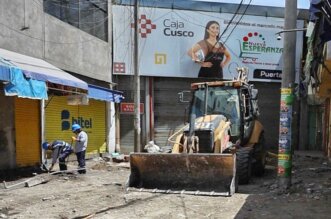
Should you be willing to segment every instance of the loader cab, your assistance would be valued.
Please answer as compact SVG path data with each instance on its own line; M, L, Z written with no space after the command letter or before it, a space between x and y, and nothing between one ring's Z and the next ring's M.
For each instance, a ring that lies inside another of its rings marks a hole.
M240 94L241 102L240 100L242 112L242 118L243 124L241 127L242 138L241 140L242 144L246 144L251 136L253 131L254 125L254 123L257 118L259 114L259 112L257 104L257 89L254 89L253 85L249 85L247 86L243 86L240 90Z
M241 127L241 122L242 114L240 108L240 100L239 89L234 87L228 86L208 86L206 85L194 90L193 95L193 100L191 101L190 114L191 115L193 114L197 118L207 115L222 115L226 117L231 122L230 131L230 135L232 140L236 140L240 138Z

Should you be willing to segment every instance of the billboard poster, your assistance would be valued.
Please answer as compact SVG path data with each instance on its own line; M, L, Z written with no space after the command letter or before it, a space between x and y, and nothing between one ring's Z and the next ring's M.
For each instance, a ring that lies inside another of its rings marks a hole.
M138 42L138 55L139 75L144 76L169 77L185 77L189 78L204 77L210 77L230 80L237 76L236 67L249 67L248 80L255 81L280 82L283 65L283 42L276 33L283 30L284 18L271 17L209 12L139 7L138 24L139 33ZM134 32L135 20L132 6L125 6L113 5L113 57L114 61L113 74L124 75L134 75ZM299 74L303 32L297 32L296 71L296 81ZM298 21L297 28L303 27L303 21Z
M294 97L292 88L281 88L281 94L280 113L279 140L278 163L278 177L288 177L291 175L292 165L292 145L291 139L292 135L291 131L292 121L292 113Z

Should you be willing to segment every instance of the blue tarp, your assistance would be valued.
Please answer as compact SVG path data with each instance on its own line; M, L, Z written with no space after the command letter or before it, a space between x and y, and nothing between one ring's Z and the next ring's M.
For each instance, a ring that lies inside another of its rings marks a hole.
M309 20L313 22L317 22L319 19L318 26L318 36L319 36L321 40L321 44L324 44L323 43L331 40L331 30L330 32L331 26L331 0L311 0L311 2L309 10L310 14L310 18Z
M89 98L106 101L111 102L119 103L124 99L123 94L122 92L109 89L98 86L88 84L88 98Z
M11 66L10 68L9 65L7 69L9 72L9 83L4 87L5 93L5 95L9 96L13 96L16 95L19 97L35 99L48 99L47 91L46 82L32 79L26 79L21 69ZM1 69L5 69L4 65L3 67L2 65Z

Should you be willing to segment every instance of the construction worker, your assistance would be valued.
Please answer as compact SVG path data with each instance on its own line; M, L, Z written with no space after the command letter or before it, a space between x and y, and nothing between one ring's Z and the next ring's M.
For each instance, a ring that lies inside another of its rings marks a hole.
M85 163L85 157L87 146L88 141L88 137L87 133L81 130L81 126L78 124L73 124L72 127L72 132L76 134L76 136L72 136L73 143L74 141L75 143L75 152L76 154L79 167L78 173L83 174L87 173L86 172Z
M45 150L52 150L52 163L49 169L48 168L49 173L53 168L58 159L59 161L59 165L60 171L62 171L67 170L67 166L65 162L65 160L73 151L72 146L68 143L64 141L58 140L54 140L50 145L47 141L42 144L42 148Z

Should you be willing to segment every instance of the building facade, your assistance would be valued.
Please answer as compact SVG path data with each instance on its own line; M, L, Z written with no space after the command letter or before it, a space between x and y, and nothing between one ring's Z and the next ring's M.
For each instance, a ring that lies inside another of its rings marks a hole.
M41 142L59 139L71 142L71 125L78 122L89 135L90 139L87 153L92 154L115 151L115 102L120 102L122 98L121 93L111 90L113 85L112 80L111 30L110 19L111 5L110 1L100 1L96 2L72 0L68 1L40 0L6 0L0 2L0 62L1 75L0 108L1 125L0 130L0 169L34 165L40 163L44 157L41 148ZM38 86L39 91L43 89L43 96L36 95L30 90L28 95L25 91L15 91L21 86L14 84L14 75L21 75L21 78L17 78L18 84L29 83L34 90ZM13 73L16 69L19 73Z
M260 120L265 127L266 146L271 150L277 151L279 138L279 120L282 55L283 40L277 38L277 32L283 30L284 18L284 8L204 2L170 1L157 2L153 1L142 1L139 6L138 21L139 71L141 83L141 94L140 99L144 108L141 118L142 136L142 146L151 140L160 146L172 145L167 139L179 130L188 120L188 103L180 102L178 96L179 92L190 90L190 83L213 79L198 78L199 65L193 62L187 54L189 47L203 38L207 21L217 21L220 25L220 39L231 54L231 61L223 70L223 79L230 80L237 76L235 68L245 66L249 68L249 80L259 91ZM133 39L133 4L129 1L115 1L113 6L114 68L113 76L115 82L119 84L118 89L124 92L127 99L123 102L133 103L134 99L133 58L131 59ZM134 118L133 112L128 113L124 110L119 109L121 147L125 152L133 151L134 127L132 126ZM302 32L297 34L296 83L299 84L299 73L301 72L302 46L305 39ZM298 10L298 27L303 27L305 22L308 18L308 10ZM296 107L294 114L293 126L297 134L299 125L297 117L299 108ZM294 139L294 147L298 149L298 139ZM186 100L190 99L189 92L185 92ZM116 24L122 24L118 28Z
M307 30L307 35L309 36L307 44L307 56L304 69L305 69L302 82L302 98L303 104L301 112L302 132L300 136L302 148L304 149L317 150L322 150L330 159L331 155L331 143L330 129L331 119L330 115L331 79L330 75L331 63L331 18L330 20L331 13L330 0L324 0L320 1L311 1L310 8L309 24Z

